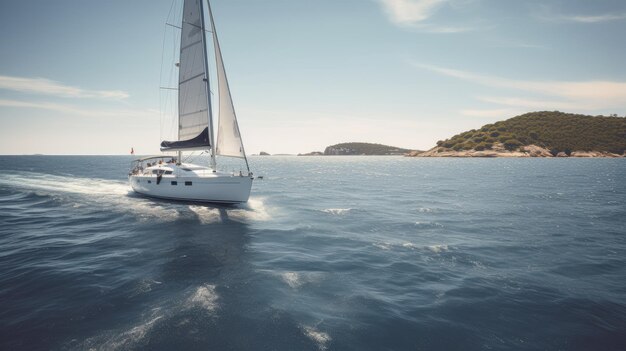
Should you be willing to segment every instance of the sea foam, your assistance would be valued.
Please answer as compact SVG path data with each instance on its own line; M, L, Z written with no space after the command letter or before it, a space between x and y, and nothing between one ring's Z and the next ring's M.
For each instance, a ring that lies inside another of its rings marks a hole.
M431 251L435 253L442 253L440 252L448 251L448 245L440 244L442 245L431 245L426 247Z
M148 320L119 333L108 331L94 337L89 338L82 343L77 349L105 351L114 350L121 350L136 349L143 341L144 343L148 334L163 317L162 315L158 315L152 317Z
M328 342L331 341L331 337L326 333L320 331L313 327L309 326L302 326L303 331L306 336L313 341L314 341L320 350L326 350Z
M271 217L268 208L265 204L262 198L250 198L246 204L242 205L238 208L228 209L226 211L229 219L232 220L242 222L246 222L250 220L255 221L266 221L272 218Z
M188 308L199 307L211 312L218 308L218 302L219 296L215 289L215 285L204 284L196 289L192 295L187 299L185 306Z
M345 215L349 213L349 212L353 210L352 208L331 208L327 209L321 210L321 212L337 216Z
M324 273L318 272L297 272L290 271L286 272L280 273L280 277L290 288L296 289L306 284L316 282L322 279L322 274Z
M67 203L74 208L92 207L96 205L100 208L105 208L112 211L135 214L141 220L156 220L162 222L168 222L175 221L180 216L175 206L167 206L136 196L130 196L132 191L129 185L124 182L93 178L61 176L27 172L19 174L10 174L0 180L0 185L6 185L16 188L21 188L33 191L37 194L51 196Z

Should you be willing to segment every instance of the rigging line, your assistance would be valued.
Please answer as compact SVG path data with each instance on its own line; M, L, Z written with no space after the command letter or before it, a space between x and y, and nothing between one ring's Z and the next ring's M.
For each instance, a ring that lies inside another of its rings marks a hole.
M165 44L167 36L167 30L164 30L163 34L162 49L161 54L162 52L161 63L159 81L162 85L163 75L163 68L165 53ZM160 119L159 123L160 131L160 137L164 136L163 135L163 124L164 112L165 106L164 108L162 100L162 96L160 93L159 96L160 102L159 100L160 109L159 113ZM170 17L173 9L175 1L172 1L168 15L168 19Z
M167 32L168 31L164 30L162 48L161 68L160 77L160 81L162 84L162 79L163 73L162 71L165 53L165 43L167 36ZM171 17L174 7L176 0L173 0L170 7L168 15L168 19Z
M202 27L192 23L190 22L184 21L181 23L186 24L187 24L193 27L202 31ZM204 30L204 31L208 33L212 33L212 31L205 29Z
M171 40L173 42L171 46L174 49L176 45L176 31L171 31L165 25L163 32L164 33L163 37L162 56L161 60L159 96L160 102L160 135L162 139L167 139L166 135L171 135L173 127L172 123L168 123L173 115L175 114L174 109L175 107L172 103L172 96L169 91L161 89L164 84L170 85L172 81L172 75L174 70L171 66L166 73L165 70L165 57L169 57L170 52L165 47L169 49ZM167 22L176 17L179 10L177 9L179 0L173 0L171 3L166 22ZM174 57L175 51L171 53L171 57Z
M168 110L170 105L171 95L167 92L162 92L159 94L160 102L160 135L163 139L166 128L168 134L171 133L172 125L165 127L164 122L170 114ZM169 42L168 30L165 26L163 34L161 65L159 81L161 86L164 85L164 70L163 70L166 53L165 46L166 48L166 42ZM177 6L179 0L172 0L166 22L167 23L171 20L176 17L178 12L182 12L182 9L176 9L183 6ZM172 53L172 57L175 57L176 35L172 30L173 47L174 51ZM168 86L172 81L172 77L174 70L171 66L168 73Z
M216 70L218 65L218 58L221 65L221 68L226 90L230 99L230 106L232 110L234 118L234 126L239 138L240 144L240 151L243 155L249 175L251 173L248 160L245 151L235 111L234 104L232 100L232 96L229 85L222 54L219 42L217 35L216 25L214 19L211 7L210 2L207 1L208 8L208 12L211 22L211 29L215 32L213 35L214 46L216 61ZM218 79L219 81L219 74ZM218 128L219 131L219 125Z
M205 75L205 72L203 72L201 73L196 75L192 77L190 77L186 79L179 82L179 86L189 82L200 77Z
M169 23L166 22L165 25L170 26L177 29L182 30L182 27ZM188 22L183 22L190 25L198 29L202 29L196 25L192 24ZM209 33L213 33L210 31L205 29L205 32Z
M201 40L191 43L190 43L185 46L180 48L182 49L179 50L183 51L194 46L198 44L200 44L203 42Z
M174 8L174 6L176 2L176 0L173 0L171 4L170 9L168 15L168 19L169 19L171 15Z

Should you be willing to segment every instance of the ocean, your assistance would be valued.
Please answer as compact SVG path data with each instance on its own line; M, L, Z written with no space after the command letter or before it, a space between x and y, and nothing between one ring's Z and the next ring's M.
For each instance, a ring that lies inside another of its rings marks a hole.
M152 200L132 194L126 179L131 156L1 156L4 170L0 176L0 350L626 350L626 163L624 159L473 159L378 157L250 157L252 171L264 178L255 180L249 204L237 206L215 206Z

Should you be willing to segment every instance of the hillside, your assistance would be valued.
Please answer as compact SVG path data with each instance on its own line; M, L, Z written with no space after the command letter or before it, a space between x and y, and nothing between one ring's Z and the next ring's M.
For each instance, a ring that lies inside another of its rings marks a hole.
M403 155L411 150L379 144L352 142L350 143L343 143L329 146L324 150L324 155Z
M455 153L465 153L459 156L559 156L608 156L612 154L623 155L626 148L626 118L621 117L589 116L556 112L532 112L492 124L488 124L477 130L471 130L438 142L436 147L418 156L455 156ZM500 152L504 155L495 154Z

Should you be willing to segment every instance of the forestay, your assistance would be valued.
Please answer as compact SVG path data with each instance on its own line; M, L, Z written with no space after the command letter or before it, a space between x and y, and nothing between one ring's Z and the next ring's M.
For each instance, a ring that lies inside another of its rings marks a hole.
M246 158L236 116L227 78L223 62L222 56L211 9L209 4L209 12L211 20L216 60L219 96L219 122L217 136L216 151L216 155Z

